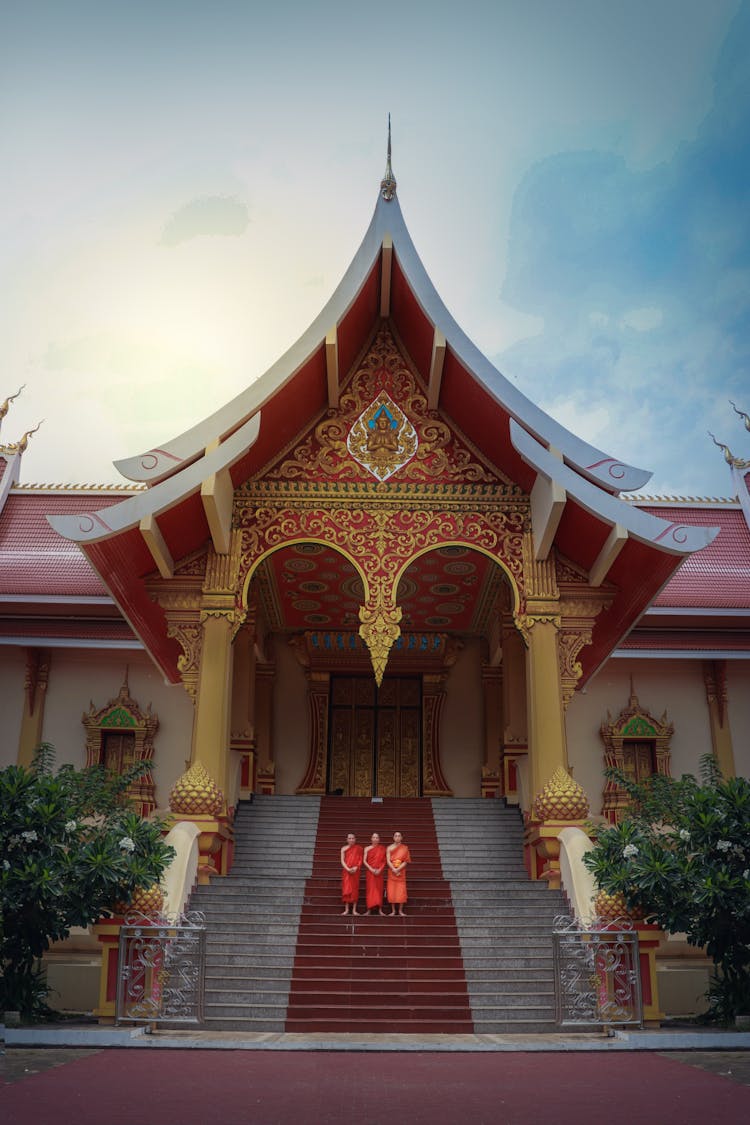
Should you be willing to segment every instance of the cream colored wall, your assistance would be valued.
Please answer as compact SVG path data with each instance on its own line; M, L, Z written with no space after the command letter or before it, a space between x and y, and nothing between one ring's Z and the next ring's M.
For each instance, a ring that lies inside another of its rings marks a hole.
M484 707L481 677L480 644L478 638L470 638L466 643L448 677L441 727L441 765L447 782L456 797L480 797L481 769L484 753Z
M627 706L630 693L630 676L641 706L659 719L666 708L668 721L673 723L675 730L671 743L673 777L689 772L698 775L701 755L711 751L711 737L701 660L661 660L611 659L582 692L577 692L568 708L566 724L569 762L575 778L587 790L593 814L601 813L603 780L603 744L598 730L609 709L613 719Z
M44 719L43 738L55 746L58 764L71 763L79 767L85 764L85 729L81 721L83 712L89 710L90 701L98 710L119 694L127 664L131 697L144 709L150 704L159 718L159 727L155 736L154 777L158 806L166 807L170 787L185 768L185 761L190 755L193 708L189 697L182 686L166 684L161 674L144 653L62 649L55 649L52 656Z
M16 763L24 702L25 657L25 649L2 645L0 652L0 769Z
M309 757L309 725L306 676L284 635L275 635L272 642L276 671L274 683L273 714L273 750L276 767L276 792L280 794L293 794L302 781Z
M736 774L750 778L750 661L730 660L727 665L728 714L733 746Z

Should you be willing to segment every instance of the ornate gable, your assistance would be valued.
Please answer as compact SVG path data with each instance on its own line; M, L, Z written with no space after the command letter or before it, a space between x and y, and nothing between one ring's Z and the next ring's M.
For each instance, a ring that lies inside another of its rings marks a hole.
M424 386L402 353L387 323L379 329L371 346L346 383L337 410L329 411L302 439L286 449L255 483L275 483L302 481L315 486L345 482L381 493L386 482L389 491L397 484L399 492L412 485L433 485L443 490L450 485L478 485L521 495L511 482L487 462L467 440L443 420L437 411L429 411Z

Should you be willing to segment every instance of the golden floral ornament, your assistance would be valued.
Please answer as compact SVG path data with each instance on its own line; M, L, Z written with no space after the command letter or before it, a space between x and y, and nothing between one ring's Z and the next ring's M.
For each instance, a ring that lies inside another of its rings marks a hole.
M589 803L584 790L562 767L558 767L534 800L533 811L533 819L543 822L549 820L566 821L575 821L584 819L589 813Z
M187 815L217 815L222 811L224 804L224 796L201 762L196 762L179 778L170 792L169 807L172 812Z
M391 648L401 632L399 623L402 615L402 607L394 606L389 608L380 604L360 607L359 614L361 623L359 633L369 649L377 686L381 685Z
M352 457L381 482L385 481L414 457L418 447L418 437L413 425L386 391L382 390L352 425L347 438L347 447Z

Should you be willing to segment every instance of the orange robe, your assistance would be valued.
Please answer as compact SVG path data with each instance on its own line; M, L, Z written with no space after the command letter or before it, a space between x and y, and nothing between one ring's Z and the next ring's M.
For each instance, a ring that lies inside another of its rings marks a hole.
M357 867L356 873L352 874L342 868L342 902L347 903L357 903L359 892L360 870L363 860L363 847L359 844L354 844L347 848L343 854L345 864L349 867Z
M387 892L387 898L390 903L407 903L406 865L411 859L409 849L406 845L400 844L390 852L390 861L396 867L401 869L404 873L397 876L388 867Z
M383 906L384 878L386 863L386 847L382 844L371 846L366 860L372 867L385 869L377 877L366 868L366 903L367 909Z

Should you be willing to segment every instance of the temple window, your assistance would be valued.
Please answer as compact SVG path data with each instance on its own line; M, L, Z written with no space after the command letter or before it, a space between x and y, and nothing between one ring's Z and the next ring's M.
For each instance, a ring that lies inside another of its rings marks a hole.
M135 762L151 762L154 754L154 737L159 724L158 716L152 713L150 703L144 712L130 696L127 674L117 697L97 709L92 701L89 711L83 715L82 721L86 729L86 766L99 765L116 774L124 774ZM146 773L128 787L127 794L141 816L148 816L156 809L155 786L150 773Z
M674 732L673 725L667 721L666 711L658 720L641 706L631 683L631 691L628 704L614 720L608 710L606 721L601 724L600 732L604 745L604 769L615 768L623 772L634 782L642 782L655 774L670 776L671 764L670 740ZM628 804L626 791L612 779L607 779L604 786L602 814L612 823L618 823L623 817Z

